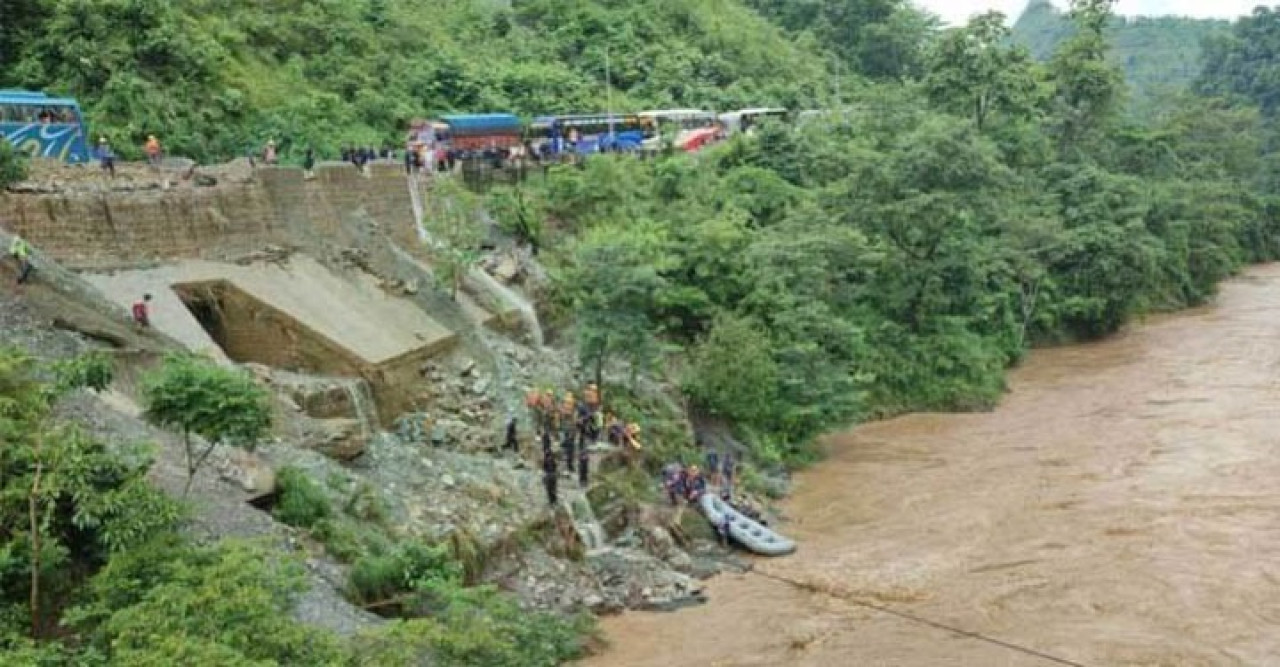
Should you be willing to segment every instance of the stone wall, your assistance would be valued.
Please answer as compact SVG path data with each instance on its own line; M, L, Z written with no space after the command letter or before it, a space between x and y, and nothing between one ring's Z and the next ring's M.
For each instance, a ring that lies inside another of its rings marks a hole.
M313 248L322 243L350 244L343 222L373 221L388 231L413 230L412 209L403 168L393 164L373 164L364 175L348 164L317 165L314 178L305 179L302 169L287 167L259 167L247 181L230 179L204 188L185 181L168 189L157 188L126 191L78 188L0 195L0 220L58 261L72 269L109 269L180 258L226 259L254 252L270 244Z

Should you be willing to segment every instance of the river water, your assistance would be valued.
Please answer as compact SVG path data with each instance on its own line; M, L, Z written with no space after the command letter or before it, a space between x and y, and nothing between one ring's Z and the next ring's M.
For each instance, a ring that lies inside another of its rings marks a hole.
M1065 663L859 605L868 603L1081 665L1280 665L1280 266L1270 264L1226 284L1214 306L1150 320L1104 342L1034 352L1010 377L1010 394L990 413L959 415L921 414L865 425L827 439L829 459L798 477L782 529L799 540L799 552L790 558L756 561L757 573L721 576L708 584L709 604L672 614L631 613L603 621L610 649L582 664L589 667L833 665L1040 666Z

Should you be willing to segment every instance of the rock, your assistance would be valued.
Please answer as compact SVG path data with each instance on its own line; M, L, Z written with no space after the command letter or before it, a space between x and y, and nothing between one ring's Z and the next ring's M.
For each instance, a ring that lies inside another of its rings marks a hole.
M460 371L460 375L463 377L467 377L471 375L474 371L477 365L475 361L471 359L467 359L464 363Z
M194 177L194 184L198 187L213 187L218 184L218 180L214 177L201 173L197 173Z
M483 378L476 381L471 388L473 393L478 396L482 396L486 394L489 388L489 381Z
M364 453L368 445L368 440L363 434L360 422L353 419L326 419L313 422L316 426L305 434L303 445L338 461L350 461Z
M255 496L260 496L272 493L276 487L276 477L274 469L260 457L254 453L239 449L234 449L220 471L220 477L226 481L234 483L247 492Z
M493 269L493 274L496 278L504 283L510 283L514 282L521 272L520 265L516 258L506 255L499 260L497 266Z
M438 424L433 427L430 435L431 443L435 446L442 446L448 441L448 432L443 424Z
M447 488L453 488L456 483L454 479L451 475L445 474L441 479L441 483Z

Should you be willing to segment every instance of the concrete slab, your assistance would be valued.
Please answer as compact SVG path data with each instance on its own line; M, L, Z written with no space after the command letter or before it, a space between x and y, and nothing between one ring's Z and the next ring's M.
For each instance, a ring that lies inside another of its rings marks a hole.
M345 349L370 365L379 365L424 349L448 346L456 335L435 321L413 303L383 292L372 277L364 275L341 276L307 256L293 256L284 264L264 263L245 266L197 260L188 260L155 268L84 276L110 298L127 307L147 292L153 294L152 324L194 350L226 359L221 350L179 298L174 286L223 281L293 319L311 331Z

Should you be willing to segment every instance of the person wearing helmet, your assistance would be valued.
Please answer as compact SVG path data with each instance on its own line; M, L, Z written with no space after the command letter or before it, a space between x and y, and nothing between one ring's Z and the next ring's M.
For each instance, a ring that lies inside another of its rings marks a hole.
M687 478L685 481L685 496L687 501L691 504L697 503L705 492L707 487L706 480L703 476L700 469L697 465L692 465L688 470Z

